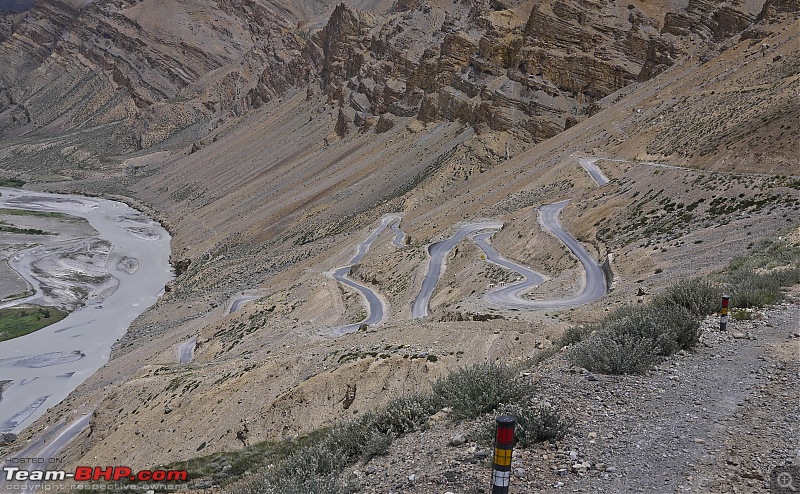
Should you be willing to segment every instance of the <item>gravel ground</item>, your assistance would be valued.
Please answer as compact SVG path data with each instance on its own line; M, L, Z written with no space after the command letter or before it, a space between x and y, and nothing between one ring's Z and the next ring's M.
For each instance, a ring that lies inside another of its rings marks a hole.
M647 374L638 376L600 376L571 366L561 355L540 364L529 377L539 398L558 404L577 421L565 439L525 450L515 449L511 493L572 492L601 493L735 493L784 492L777 488L770 491L770 474L800 467L800 385L797 353L800 345L800 309L797 304L787 303L752 315L754 320L730 322L727 333L719 332L717 318L706 319L701 343L694 352L675 355ZM491 449L471 441L476 423L455 423L444 419L426 431L405 436L394 443L388 455L347 470L346 475L359 479L365 493L469 493L490 492ZM464 432L468 438L464 444L452 446L453 438Z

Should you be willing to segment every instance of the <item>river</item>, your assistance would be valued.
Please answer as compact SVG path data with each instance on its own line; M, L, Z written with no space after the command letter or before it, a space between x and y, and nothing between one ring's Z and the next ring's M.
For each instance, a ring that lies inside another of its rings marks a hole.
M156 302L166 285L174 276L170 261L170 235L161 225L125 204L109 200L72 195L52 194L0 187L0 207L62 213L85 218L96 231L95 238L108 248L102 253L112 281L100 297L87 299L85 306L69 314L65 319L33 333L0 343L0 381L8 381L0 399L0 432L19 433L52 407L56 405L108 361L112 345L125 333L133 320ZM31 258L37 254L27 248L8 263L39 291L31 298L35 302L42 284L31 267Z

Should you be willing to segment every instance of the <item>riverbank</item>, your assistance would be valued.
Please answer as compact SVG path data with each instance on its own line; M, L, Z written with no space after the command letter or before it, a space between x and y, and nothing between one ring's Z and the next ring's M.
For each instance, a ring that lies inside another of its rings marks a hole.
M94 232L82 230L80 234L18 251L9 263L34 289L34 294L14 302L70 306L76 310L63 320L33 333L0 343L0 371L11 383L4 392L4 406L0 412L0 432L20 432L49 408L56 405L107 361L114 342L125 333L134 319L156 301L173 275L169 260L170 235L163 227L125 204L102 199L1 188L0 207L42 213L58 213L83 218Z

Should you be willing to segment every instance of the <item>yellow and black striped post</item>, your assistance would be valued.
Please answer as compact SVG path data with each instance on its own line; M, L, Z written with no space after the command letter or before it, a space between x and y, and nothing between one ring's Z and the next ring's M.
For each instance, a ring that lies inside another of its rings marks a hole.
M511 466L514 435L516 420L514 416L501 415L496 418L496 434L494 460L492 478L492 494L508 494L511 472Z
M720 331L726 331L727 329L728 318L729 300L729 295L722 295L722 302L720 324Z

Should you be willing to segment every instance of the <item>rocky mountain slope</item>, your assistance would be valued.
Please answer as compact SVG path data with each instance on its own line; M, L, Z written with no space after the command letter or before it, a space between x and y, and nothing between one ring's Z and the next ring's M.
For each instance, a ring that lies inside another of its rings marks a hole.
M481 129L508 134L522 146L545 139L597 111L596 101L635 81L645 81L674 63L697 43L720 43L745 29L759 14L749 4L690 1L686 6L584 1L423 3L402 1L390 7L378 3L363 11L340 4L328 17L326 3L299 3L282 6L267 2L220 1L189 5L149 1L116 3L59 1L38 3L2 46L0 127L3 137L49 135L110 125L101 142L82 146L91 157L76 161L91 170L117 153L196 142L230 118L240 116L289 91L317 85L340 109L335 132L341 135L351 130L384 132L397 117L417 116L421 122L456 121Z
M68 459L145 467L242 446L237 433L246 420L251 441L290 436L375 407L393 395L425 388L431 379L458 365L497 358L524 360L544 348L572 322L589 320L616 304L634 302L639 284L657 289L675 279L717 269L753 241L796 224L798 159L798 1L636 1L350 2L342 5L295 1L111 2L41 1L0 41L0 169L3 174L47 183L33 186L121 196L154 214L170 227L178 277L169 294L138 320L115 349L112 361L22 437L22 441L61 417L94 410L92 427L70 448ZM410 322L410 305L424 275L427 243L449 236L463 220L496 219L507 225L492 241L506 256L542 269L551 278L538 293L569 293L580 288L578 263L537 223L537 206L570 198L561 221L598 259L613 251L619 280L612 294L588 308L547 312L506 311L485 305L479 294L508 275L488 268L474 244L464 242L451 258L427 320ZM387 212L401 212L410 245L396 250L385 233L354 274L372 283L390 302L390 320L368 331L331 339L330 328L359 320L361 300L324 274L350 260L353 250ZM581 156L595 156L612 182L601 190L576 162ZM192 335L200 341L193 364L178 364L174 350ZM244 291L258 299L229 315L231 297ZM448 322L468 315L502 317L491 322ZM662 161L690 169L652 166L648 161ZM342 404L350 389L358 389L348 408Z

